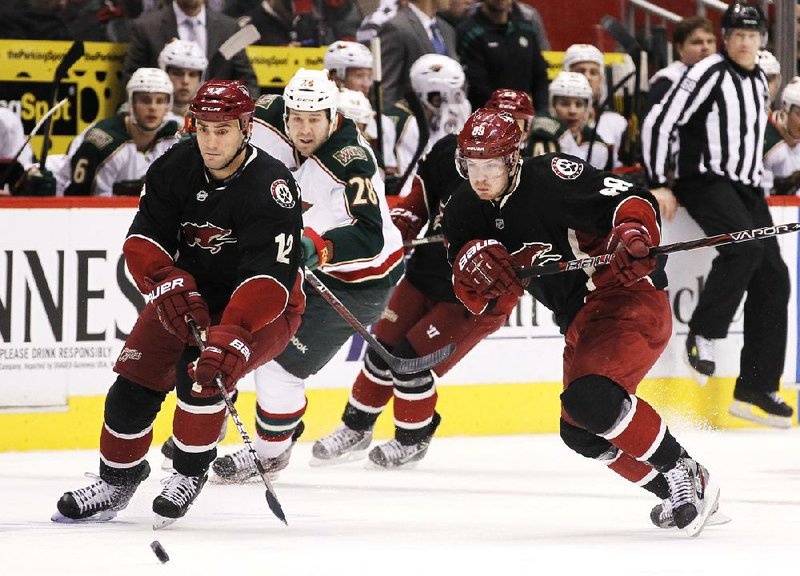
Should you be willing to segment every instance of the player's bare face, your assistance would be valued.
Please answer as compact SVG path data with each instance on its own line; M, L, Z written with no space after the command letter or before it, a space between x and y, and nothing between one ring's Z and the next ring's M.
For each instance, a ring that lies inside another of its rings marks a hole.
M509 172L507 166L502 158L492 158L488 159L467 159L466 162L470 185L481 200L493 200L499 197L505 190L509 181Z
M789 135L793 138L800 139L800 107L796 105L793 105L786 117L786 124Z
M190 103L199 88L202 72L199 70L169 66L167 72L173 84L174 90L173 96L175 105L180 106L184 106Z
M190 16L194 16L198 14L203 5L204 0L175 0L180 9L185 13Z
M587 62L577 62L570 67L570 71L573 72L583 74L588 80L595 98L600 96L603 77L603 70L597 62Z
M692 66L706 57L716 52L716 39L715 35L703 29L699 28L691 32L685 40L683 44L677 46L680 61L688 66Z
M301 155L308 157L328 139L330 128L330 122L327 110L317 111L299 111L289 108L287 122L288 135L294 146Z
M746 70L751 70L756 66L757 54L761 46L762 36L758 30L742 29L733 29L724 41L726 50L730 58L738 65Z
M205 165L216 178L223 178L230 174L220 173L218 171L226 171L232 173L238 168L237 162L229 163L238 152L244 136L240 130L238 120L233 120L222 122L217 122L197 120L196 125L196 132L197 142Z
M360 91L367 97L373 82L373 76L372 69L369 68L353 67L347 69L346 75L344 83L345 88L356 91Z
M586 100L577 97L555 96L553 104L554 111L557 119L565 123L571 132L576 133L582 129L587 117L587 108L588 104Z
M169 110L170 104L170 96L165 93L135 93L133 96L133 108L132 112L135 118L137 126L143 130L148 131L152 131L158 129L163 122L164 117Z

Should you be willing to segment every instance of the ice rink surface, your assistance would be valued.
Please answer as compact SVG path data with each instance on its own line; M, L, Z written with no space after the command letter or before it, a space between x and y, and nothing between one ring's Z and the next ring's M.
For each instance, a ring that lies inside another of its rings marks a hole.
M275 486L289 522L288 529L270 514L265 501L263 485L225 486L208 484L186 517L167 528L153 532L151 502L160 490L160 455L151 450L152 475L138 490L129 507L110 522L81 525L53 524L49 519L62 492L89 484L81 474L98 469L96 451L0 453L0 572L4 575L212 575L216 576L287 575L518 575L749 575L794 572L800 555L800 430L676 431L676 436L709 470L721 489L721 510L733 519L729 525L709 527L695 540L676 530L660 530L650 524L649 511L658 500L625 482L600 465L570 453L554 435L477 438L435 438L426 459L414 470L388 472L364 469L364 461L326 468L309 467L310 443L300 443ZM161 565L148 545L157 538L172 559Z

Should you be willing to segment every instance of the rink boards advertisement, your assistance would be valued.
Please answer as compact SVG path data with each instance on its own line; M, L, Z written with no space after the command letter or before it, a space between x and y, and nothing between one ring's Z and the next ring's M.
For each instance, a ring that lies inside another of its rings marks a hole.
M120 248L135 211L130 199L80 200L104 207L65 208L62 199L49 200L49 208L23 208L24 204L48 205L48 200L9 200L0 211L0 225L4 240L0 255L0 406L65 406L67 397L103 394L113 380L111 368L144 302L125 267ZM562 340L550 312L526 294L506 325L483 343L441 380L441 384L471 385L560 381ZM669 293L673 308L675 337L649 376L656 378L686 377L689 373L682 361L686 327L715 250L703 249L671 255L668 265ZM308 381L309 388L347 388L354 379L365 351L362 338L351 338L327 367ZM779 237L784 258L790 263L793 293L785 380L795 381L797 350L796 293L798 235L789 234ZM731 327L729 338L718 343L718 375L732 377L737 374L742 325L740 311ZM676 220L664 227L664 243L701 237L701 230L681 211ZM798 207L772 207L775 223L798 221Z

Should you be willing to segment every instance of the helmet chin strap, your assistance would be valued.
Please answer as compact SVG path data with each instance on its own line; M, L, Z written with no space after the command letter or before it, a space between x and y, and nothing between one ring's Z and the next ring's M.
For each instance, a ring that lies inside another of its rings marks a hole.
M221 167L216 170L223 170L230 166L247 146L249 142L250 138L249 132L243 139L241 143L234 154L229 161L225 163L225 164Z

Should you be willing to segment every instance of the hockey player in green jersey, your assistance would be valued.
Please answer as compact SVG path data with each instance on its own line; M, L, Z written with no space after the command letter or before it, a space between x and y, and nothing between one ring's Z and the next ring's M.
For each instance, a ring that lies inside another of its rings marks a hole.
M64 183L63 194L84 196L139 195L145 173L153 162L178 141L177 132L179 127L176 121L168 121L167 115L169 111L173 94L173 85L167 73L157 68L140 68L130 78L127 87L129 113L116 115L101 121L87 131L83 141L72 156L67 159L57 180Z
M354 123L337 112L338 89L326 72L300 69L288 83L282 96L263 96L257 103L252 143L283 161L292 171L302 191L305 230L302 239L306 264L363 324L375 323L388 301L392 288L402 275L403 251L401 236L392 223L374 155ZM255 446L267 471L276 473L288 465L293 443L303 430L301 420L306 408L304 381L325 366L354 331L326 301L313 290L307 289L307 306L300 328L284 352L255 372L257 398ZM258 474L244 448L214 461L213 468L219 482L241 482Z

